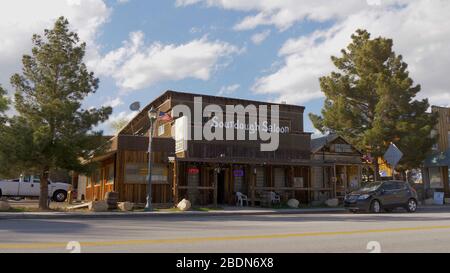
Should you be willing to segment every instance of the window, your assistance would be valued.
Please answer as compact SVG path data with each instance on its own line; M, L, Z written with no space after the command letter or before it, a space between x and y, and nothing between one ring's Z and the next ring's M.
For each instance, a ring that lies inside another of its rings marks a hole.
M387 182L383 184L382 188L387 191L395 190L396 188L396 187L395 183L391 182Z
M114 166L115 165L111 164L107 167L108 172L107 181L108 184L113 184L114 182Z
M404 182L395 182L395 188L398 190L402 190L406 189L406 183Z
M448 136L447 143L448 141L447 148L450 148L450 131L448 131Z
M101 184L101 172L99 169L95 171L94 176L94 182L96 186Z
M164 124L160 126L159 125L158 132L158 136L161 136L165 134L165 126Z
M339 153L351 153L352 151L351 145L345 144L336 144L332 145L334 146L334 152Z
M429 174L430 184L430 188L434 189L438 189L443 188L443 181L440 167L431 167L433 168L429 168Z

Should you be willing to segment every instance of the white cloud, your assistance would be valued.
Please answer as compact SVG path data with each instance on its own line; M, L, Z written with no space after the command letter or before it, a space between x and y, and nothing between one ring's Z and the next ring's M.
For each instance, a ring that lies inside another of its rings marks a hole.
M240 87L240 85L238 84L233 84L235 85L224 86L219 90L218 95L219 96L230 95L237 91Z
M80 38L88 44L87 58L94 58L97 54L98 46L95 42L95 40L100 28L108 19L111 11L102 0L42 0L38 1L18 0L14 1L0 1L0 44L0 83L6 85L9 81L9 77L16 72L20 72L22 55L26 53L29 54L31 47L31 38L34 33L42 34L45 28L50 28L58 17L63 16L69 19L72 29L78 32Z
M330 73L334 68L330 60L331 55L340 56L340 49L344 48L351 40L350 36L357 28L364 28L371 32L373 37L383 36L394 39L394 51L404 56L404 60L408 63L411 76L417 83L422 85L422 91L419 95L420 98L426 97L430 98L431 103L440 105L447 104L450 96L450 78L446 75L450 66L450 50L448 50L450 42L450 20L448 16L450 12L450 1L440 0L416 0L395 8L390 8L383 6L376 9L369 8L358 11L339 21L333 26L328 29L287 41L279 52L280 57L284 58L284 65L273 73L258 79L253 87L255 92L278 97L280 101L284 100L294 103L302 103L324 96L320 91L318 78Z
M270 30L265 30L265 31L254 34L251 38L252 42L257 45L261 44L262 42L268 38L271 32Z
M315 21L324 21L332 19L340 19L373 5L374 4L359 0L332 1L326 0L279 0L275 1L271 0L248 0L244 1L240 0L176 0L176 6L181 7L201 3L211 7L212 6L220 7L225 9L250 12L257 12L248 16L236 24L235 30L246 30L253 29L261 25L273 25L281 30L285 30L297 22L307 19ZM393 2L395 0L388 0L384 2L387 3Z
M123 100L120 98L118 97L114 99L110 98L102 105L105 107L109 107L107 106L114 108L120 106L124 104Z
M206 37L188 42L189 43L179 45L171 44L166 45L156 42L146 45L144 41L144 34L141 32L132 32L130 36L129 40L124 42L123 46L106 54L95 65L96 69L100 74L113 77L119 87L125 90L135 90L144 88L152 85L158 82L172 80L180 80L188 78L207 80L210 78L212 72L220 65L219 60L241 51L237 48L227 43L219 41L209 41Z
M115 123L121 121L131 121L137 114L137 112L123 111L116 114L112 114L107 121L100 126L100 130L101 128L103 130L105 134L112 134L117 133L113 131L117 128L113 128Z

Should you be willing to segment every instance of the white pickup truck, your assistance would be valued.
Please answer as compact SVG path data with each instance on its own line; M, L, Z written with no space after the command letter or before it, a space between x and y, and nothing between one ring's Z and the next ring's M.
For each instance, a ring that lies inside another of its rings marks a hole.
M18 179L8 180L0 180L0 197L40 197L40 181L39 177L33 176L22 176ZM67 197L67 193L69 190L70 186L69 184L49 181L48 190L49 196L53 201L60 202L64 202Z

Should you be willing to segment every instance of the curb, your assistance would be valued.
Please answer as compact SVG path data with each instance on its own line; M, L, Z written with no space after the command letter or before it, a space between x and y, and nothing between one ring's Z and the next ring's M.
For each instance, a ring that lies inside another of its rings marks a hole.
M109 212L101 213L61 213L57 212L45 213L0 213L0 220L18 220L27 219L31 220L48 219L102 219L125 218L161 217L194 217L198 216L209 217L249 216L274 215L285 215L308 214L335 213L342 213L347 211L341 208L336 209L310 210L296 210L274 211L233 211L211 212L199 212L195 211L179 212L139 212L131 213Z

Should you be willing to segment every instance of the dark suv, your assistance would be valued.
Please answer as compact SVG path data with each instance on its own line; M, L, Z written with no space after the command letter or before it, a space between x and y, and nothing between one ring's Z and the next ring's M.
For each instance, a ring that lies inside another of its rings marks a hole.
M363 211L367 211L375 213L379 213L383 211L390 212L394 209L400 207L404 208L409 212L416 212L418 203L417 200L417 193L407 182L399 181L382 181L380 182L373 182L365 185L356 191L350 193L345 196L344 204L346 208L352 212Z

